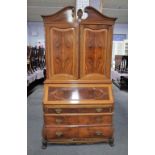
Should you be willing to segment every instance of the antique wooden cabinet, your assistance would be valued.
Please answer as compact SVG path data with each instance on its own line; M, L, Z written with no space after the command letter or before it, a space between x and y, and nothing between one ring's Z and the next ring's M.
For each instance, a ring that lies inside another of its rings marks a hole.
M87 19L81 19L82 11L78 10L76 14L75 7L69 6L52 15L42 16L44 21L46 41L46 79L44 83L44 95L43 102L44 122L42 135L43 139L42 143L44 149L50 143L68 144L69 143L88 143L107 142L112 145L114 140L113 135L113 121L114 101L112 91L112 84L110 78L111 59L112 49L112 36L113 26L116 18L107 17L91 7L86 7L84 11L88 14Z

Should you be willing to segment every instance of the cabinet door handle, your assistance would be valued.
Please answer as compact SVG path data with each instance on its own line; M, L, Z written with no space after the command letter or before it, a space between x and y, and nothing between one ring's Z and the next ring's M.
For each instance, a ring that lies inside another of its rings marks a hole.
M58 114L62 112L62 109L55 109L55 112Z
M57 119L55 120L57 124L60 124L64 121L61 119Z
M96 108L96 112L102 112L102 108Z
M99 131L96 131L95 135L96 134L98 136L103 136L103 132Z
M57 137L61 137L63 134L63 132L59 131L57 131L56 134Z

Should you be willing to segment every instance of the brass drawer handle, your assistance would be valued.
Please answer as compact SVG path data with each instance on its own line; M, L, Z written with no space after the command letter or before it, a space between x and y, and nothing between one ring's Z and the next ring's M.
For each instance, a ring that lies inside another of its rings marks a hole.
M99 136L103 135L104 134L100 131L96 131L96 135Z
M63 136L63 132L59 131L57 131L56 134L57 137L59 137Z
M96 112L102 112L103 109L101 108L96 108Z
M57 119L55 120L57 124L60 124L64 121L61 119Z
M55 109L55 112L58 114L62 112L62 109Z

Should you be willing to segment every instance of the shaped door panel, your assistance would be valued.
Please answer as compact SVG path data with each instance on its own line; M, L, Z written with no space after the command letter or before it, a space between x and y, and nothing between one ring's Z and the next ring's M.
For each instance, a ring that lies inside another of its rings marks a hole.
M109 50L111 46L109 43L109 37L108 37L110 32L107 26L107 28L92 28L88 26L87 27L81 26L81 30L80 28L81 34L81 41L80 48L81 54L80 52L81 57L80 68L80 78L85 80L100 80L109 79L110 77L109 72L109 68L110 64L109 63L111 60L109 53L111 53Z
M49 50L48 54L49 54L48 58L50 59L48 62L49 67L47 68L50 68L49 75L49 79L56 80L70 80L77 79L77 58L76 43L76 33L75 28L63 28L65 29L57 28L53 28L53 27L49 29L49 42L50 40L49 46Z

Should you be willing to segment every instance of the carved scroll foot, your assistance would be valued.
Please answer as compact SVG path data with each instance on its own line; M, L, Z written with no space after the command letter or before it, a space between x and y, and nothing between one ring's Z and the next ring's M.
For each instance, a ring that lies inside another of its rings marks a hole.
M46 149L47 147L47 141L43 139L42 142L42 149Z
M109 139L109 144L112 148L114 145L114 138L110 138L112 139Z

